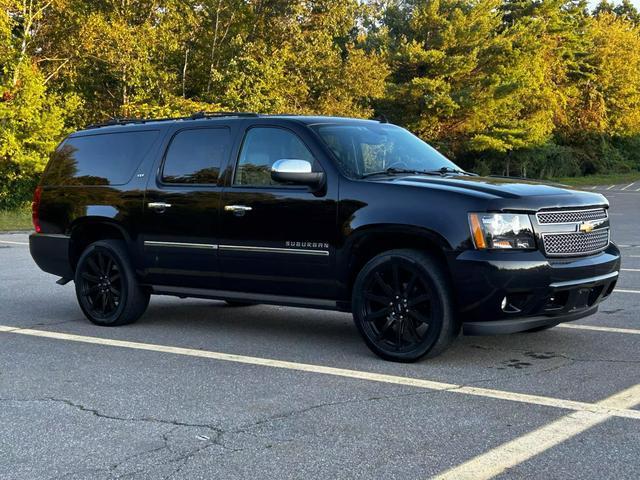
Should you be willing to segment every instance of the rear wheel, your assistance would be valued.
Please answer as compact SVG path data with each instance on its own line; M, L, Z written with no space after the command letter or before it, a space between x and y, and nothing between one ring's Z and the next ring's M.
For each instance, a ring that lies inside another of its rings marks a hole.
M353 292L353 310L355 323L369 348L384 359L405 362L415 361L426 355L433 357L443 352L457 335L460 330L454 316L448 279L439 263L425 252L414 250L393 250L378 255L366 264L357 277Z
M103 326L117 326L135 322L145 311L149 302L150 295L139 286L130 262L124 242L116 240L102 240L88 246L81 256L78 262L75 275L75 283L76 293L80 307L87 318L93 323Z

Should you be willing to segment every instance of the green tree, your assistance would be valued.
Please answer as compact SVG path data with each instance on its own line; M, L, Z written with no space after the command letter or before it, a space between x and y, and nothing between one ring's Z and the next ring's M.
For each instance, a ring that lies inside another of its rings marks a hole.
M382 113L439 146L465 166L487 172L536 175L564 175L640 167L640 119L638 103L640 35L638 13L632 3L602 1L590 15L586 0L273 0L0 0L0 190L14 192L22 180L32 184L52 148L65 132L108 117L185 115L200 110L244 110L367 117Z
M451 154L458 155L471 151L489 151L505 154L507 173L512 152L523 147L542 144L549 138L553 128L554 95L545 78L544 50L538 39L536 30L514 20L506 21L498 0L483 0L468 2L443 0L439 1L413 1L405 7L409 9L404 29L390 28L395 83L390 86L390 102L383 105L382 110L427 138L438 143ZM394 9L402 8L403 4L395 4Z
M235 38L232 43L237 54L221 72L212 92L219 92L220 103L234 109L276 112L310 113L361 116L371 116L370 100L383 96L388 69L383 58L379 53L362 49L365 38L358 26L363 11L356 1L318 0L314 2L295 1L291 2L274 2L276 6L269 15L264 13L265 2L260 2L246 15L254 22L253 27Z
M630 0L622 0L622 2L614 8L613 12L618 16L635 24L636 25L640 25L640 13L638 10Z
M65 115L59 98L47 92L47 80L29 55L29 50L38 26L51 2L19 2L11 0L1 0L0 38L3 42L0 46L0 147L0 208L16 206L30 197L38 175L44 169L48 156L65 131ZM71 97L66 103L70 112L77 103Z

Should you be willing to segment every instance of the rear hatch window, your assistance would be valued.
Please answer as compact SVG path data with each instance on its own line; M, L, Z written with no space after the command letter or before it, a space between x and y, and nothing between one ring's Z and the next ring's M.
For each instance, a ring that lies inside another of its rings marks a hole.
M129 181L145 156L150 150L158 136L158 130L119 132L71 137L65 140L52 155L50 162L43 179L43 185L123 185Z

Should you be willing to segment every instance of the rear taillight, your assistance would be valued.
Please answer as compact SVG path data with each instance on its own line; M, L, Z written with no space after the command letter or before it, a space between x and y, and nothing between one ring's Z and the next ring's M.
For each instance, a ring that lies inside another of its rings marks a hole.
M33 198L32 207L32 219L34 227L36 233L41 233L41 228L39 220L39 211L42 189L39 185L35 190Z

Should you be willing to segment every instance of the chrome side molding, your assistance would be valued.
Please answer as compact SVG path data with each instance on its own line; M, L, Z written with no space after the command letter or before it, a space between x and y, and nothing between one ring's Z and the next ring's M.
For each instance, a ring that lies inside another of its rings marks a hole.
M281 253L299 255L326 256L330 255L328 250L313 250L289 248L267 247L248 246L232 245L219 245L219 250L236 251L256 252L267 253Z
M144 241L144 247L151 247L183 248L198 249L203 249L229 251L236 251L262 253L274 253L298 255L323 256L330 256L329 250L318 250L287 248L269 247L234 245L226 245L195 243L175 242L161 241Z
M214 244L191 243L179 242L153 241L144 241L144 246L159 247L183 248L200 249L209 249L214 250L218 249L218 245Z
M247 212L252 210L252 207L241 205L226 205L224 208L225 211L238 212Z

